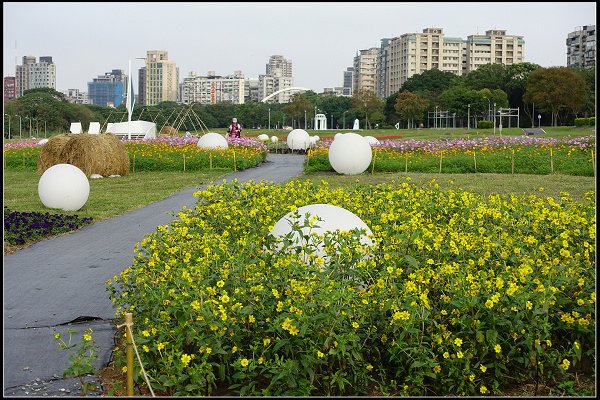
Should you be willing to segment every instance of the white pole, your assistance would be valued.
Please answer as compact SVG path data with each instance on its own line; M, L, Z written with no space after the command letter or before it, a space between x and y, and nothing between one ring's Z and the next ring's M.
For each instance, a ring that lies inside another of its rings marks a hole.
M129 73L128 77L127 96L128 120L128 140L131 140L131 125L130 127L131 121L132 111L129 104L130 104L130 96L132 95L131 90L131 60L129 60L129 69L128 73Z

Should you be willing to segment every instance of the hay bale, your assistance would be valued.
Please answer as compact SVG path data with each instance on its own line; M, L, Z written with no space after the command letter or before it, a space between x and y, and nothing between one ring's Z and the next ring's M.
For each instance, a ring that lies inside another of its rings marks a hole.
M60 154L64 146L74 135L70 134L61 134L50 137L48 140L43 146L38 159L37 172L40 176L49 168L54 165L62 163L60 160Z
M160 135L171 136L175 136L179 133L177 131L174 127L166 125L161 128Z
M54 164L65 163L79 167L89 178L92 174L98 174L103 176L118 175L124 176L128 174L129 168L129 157L124 144L114 134L79 134L77 135L70 135L69 139L62 147L59 156L53 159ZM38 164L38 170L40 170L40 164Z

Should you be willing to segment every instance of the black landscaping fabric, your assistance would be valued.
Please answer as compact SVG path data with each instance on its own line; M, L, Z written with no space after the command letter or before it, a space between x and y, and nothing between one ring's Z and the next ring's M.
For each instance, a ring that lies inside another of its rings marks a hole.
M3 396L79 395L71 380L62 380L62 373L69 366L68 353L58 348L54 333L61 332L64 339L68 339L67 326L75 330L74 340L79 341L85 329L92 328L99 357L95 367L100 368L108 364L114 344L114 310L106 289L106 281L132 265L135 244L143 239L146 234L155 232L157 226L170 223L183 206L193 208L195 204L194 192L209 185L200 185L179 192L163 200L113 218L88 225L74 232L39 242L25 249L4 256L3 279L3 313L4 331L3 354ZM213 182L219 185L223 180L283 182L302 173L305 156L297 154L268 154L265 162L258 166L229 174ZM44 385L50 391L39 390Z

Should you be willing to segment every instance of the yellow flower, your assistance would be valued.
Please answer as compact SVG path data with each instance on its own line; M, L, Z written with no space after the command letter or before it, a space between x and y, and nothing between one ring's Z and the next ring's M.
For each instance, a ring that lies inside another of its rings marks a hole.
M487 369L488 368L484 365L480 365L480 370L485 373Z
M443 355L443 357L447 359L448 357L449 359L449 355L450 356L448 352L444 352Z
M90 341L92 338L92 336L88 334L84 334L83 336L83 340L86 341Z
M187 366L191 360L191 356L187 354L184 353L181 357L181 360L185 367L186 366Z
M324 357L324 353L320 352L322 351L317 351L317 356L320 358Z
M486 386L482 385L480 388L480 393L484 394L488 392L488 388L487 390Z
M461 347L462 343L462 340L460 338L456 338L454 341L455 345L459 347Z
M148 346L147 345L143 345L143 349L145 352L149 352L150 350Z
M122 373L127 373L127 366L123 366L122 369Z
M563 359L561 366L565 371L568 370L568 369L570 365L570 361L566 359Z
M495 352L497 353L501 353L502 349L501 350L501 346L500 344L496 344L494 347Z
M353 328L357 329L359 328L359 324L357 322L353 322L352 324Z
M240 362L243 367L247 367L249 363L248 359L245 358L240 361L242 362Z
M218 286L216 287L223 287L225 283L223 282L225 281L221 280L219 281L218 281L216 285Z
M441 366L437 365L435 366L434 366L433 370L435 373L439 373L441 370Z
M472 374L470 376L469 374L469 379L472 383L474 380L475 376L476 375Z
M237 346L233 346L232 351L231 349L232 353L234 353L238 350Z
M262 364L264 363L264 359L261 355L261 357L259 357L258 362L258 364Z
M371 371L373 368L374 367L370 364L368 364L366 368L368 371Z
M456 357L460 359L463 358L463 354L462 351L458 351L460 352L457 352Z
M270 338L264 338L263 341L264 346L268 346L270 344L271 340Z

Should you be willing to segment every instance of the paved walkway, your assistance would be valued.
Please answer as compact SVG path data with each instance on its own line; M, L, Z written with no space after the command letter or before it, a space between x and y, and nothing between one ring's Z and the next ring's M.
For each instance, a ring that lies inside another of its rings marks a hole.
M4 257L3 282L4 323L3 388L4 396L63 395L78 395L77 382L62 379L62 373L69 365L67 352L58 348L53 333L60 332L68 339L66 323L82 321L69 326L76 331L75 341L79 341L84 330L91 326L99 357L97 369L108 365L114 343L114 311L104 283L132 264L135 244L143 239L146 234L154 232L157 226L170 223L182 206L193 208L195 204L194 192L207 186L203 185L178 192L170 197L123 215L89 225L69 234L38 242L30 247ZM302 173L305 156L290 154L268 154L266 161L260 166L229 174L214 183L237 178L240 182L259 181L283 182Z

